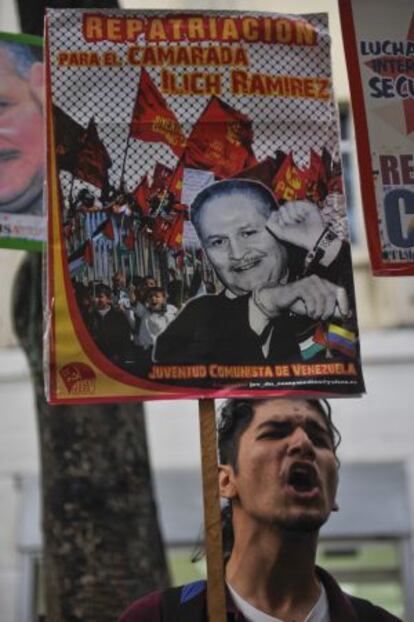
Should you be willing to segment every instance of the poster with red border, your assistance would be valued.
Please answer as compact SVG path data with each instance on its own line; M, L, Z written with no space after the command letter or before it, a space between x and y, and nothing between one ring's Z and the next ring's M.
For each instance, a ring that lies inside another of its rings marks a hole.
M363 205L371 263L374 275L389 276L414 275L414 48L414 13L412 0L398 0L391 2L384 0L339 0L340 13L349 78L355 127Z
M337 112L333 96L327 16L322 14L301 16L234 12L108 11L48 10L46 20L47 80L48 222L47 323L48 399L54 403L276 395L318 396L359 395L364 391L339 145Z

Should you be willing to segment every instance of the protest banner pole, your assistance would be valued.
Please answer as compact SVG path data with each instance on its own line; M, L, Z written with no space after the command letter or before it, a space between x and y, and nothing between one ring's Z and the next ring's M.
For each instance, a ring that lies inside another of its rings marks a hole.
M204 508L205 542L207 565L207 601L209 622L226 622L227 618L226 609L226 599L224 583L224 567L220 505L218 481L218 469L215 412L213 399L200 399L199 404L199 413L202 471Z

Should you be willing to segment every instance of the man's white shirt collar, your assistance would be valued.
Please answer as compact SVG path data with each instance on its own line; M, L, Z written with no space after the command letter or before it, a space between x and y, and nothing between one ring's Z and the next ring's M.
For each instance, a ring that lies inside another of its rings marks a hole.
M240 596L231 586L227 581L227 586L234 602L237 607L242 614L246 618L247 622L286 622L263 612L254 607ZM324 586L321 583L321 592L318 600L306 617L304 622L330 622L329 607L327 596Z

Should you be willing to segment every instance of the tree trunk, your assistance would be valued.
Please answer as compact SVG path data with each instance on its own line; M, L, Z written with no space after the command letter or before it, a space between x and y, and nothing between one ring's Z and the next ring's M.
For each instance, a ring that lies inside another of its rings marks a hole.
M41 455L43 528L47 622L114 622L126 605L143 593L167 586L168 573L153 495L142 405L122 404L84 406L51 406L45 402L42 347L43 336L41 278L41 256L33 253L26 256L17 275L14 288L13 313L16 333L28 358L35 388ZM42 35L44 6L79 8L117 6L113 1L73 2L58 0L29 2L18 0L23 33Z
M16 332L29 359L35 390L40 438L43 499L44 560L46 574L46 589L47 619L53 622L114 622L122 609L139 595L167 584L168 577L153 495L142 407L136 405L50 406L45 402L42 354L41 256L33 254L27 256L17 275L14 292L14 315Z

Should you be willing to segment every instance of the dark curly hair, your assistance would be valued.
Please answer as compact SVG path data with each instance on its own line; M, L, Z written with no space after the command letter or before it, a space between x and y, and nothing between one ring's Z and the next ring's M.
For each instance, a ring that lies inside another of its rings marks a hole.
M236 473L238 469L238 456L239 442L242 435L249 426L254 416L256 407L269 400L265 399L229 399L224 404L221 409L218 425L218 451L220 464L230 464ZM332 443L333 451L335 455L341 439L340 433L332 421L332 414L330 404L325 400L309 399L304 400L321 415L326 425ZM231 502L225 502L221 512L222 516L223 549L225 562L229 559L233 547L234 539L232 520L232 507Z

